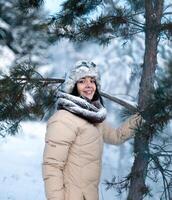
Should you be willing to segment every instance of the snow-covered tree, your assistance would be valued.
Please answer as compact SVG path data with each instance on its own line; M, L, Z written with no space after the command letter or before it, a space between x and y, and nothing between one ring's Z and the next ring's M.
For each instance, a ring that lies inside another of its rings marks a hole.
M28 61L33 62L39 64L43 61L45 55L45 50L50 43L49 38L46 33L43 29L42 31L43 23L45 23L46 15L47 14L44 10L40 8L35 10L31 8L28 10L24 9L20 1L4 0L0 0L0 46L6 47L13 52L15 56L15 60L19 62Z

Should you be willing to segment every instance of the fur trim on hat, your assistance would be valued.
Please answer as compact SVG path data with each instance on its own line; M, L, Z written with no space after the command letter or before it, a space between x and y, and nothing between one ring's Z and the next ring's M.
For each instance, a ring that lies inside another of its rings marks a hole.
M65 81L62 86L62 91L66 93L71 94L75 85L76 82L80 79L87 76L94 77L96 81L97 88L100 92L100 78L97 66L92 62L87 61L85 60L81 60L80 62L79 60L71 70L70 72L66 74Z

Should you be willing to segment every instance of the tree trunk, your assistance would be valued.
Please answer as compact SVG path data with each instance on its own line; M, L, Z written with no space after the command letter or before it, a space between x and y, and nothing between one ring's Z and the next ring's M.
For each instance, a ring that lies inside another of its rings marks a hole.
M139 108L143 110L146 106L148 102L154 87L154 80L155 72L157 64L157 51L159 31L159 24L161 23L161 19L163 10L163 0L159 0L155 1L151 0L145 0L145 20L146 18L145 25L145 52L144 57L143 70L140 84L139 97L139 103L138 101ZM149 159L149 143L151 140L151 131L143 133L145 135L136 135L134 142L134 151L135 159L132 167L131 174L131 178L129 192L127 200L142 200L148 191L148 189L145 182L147 174L148 165Z

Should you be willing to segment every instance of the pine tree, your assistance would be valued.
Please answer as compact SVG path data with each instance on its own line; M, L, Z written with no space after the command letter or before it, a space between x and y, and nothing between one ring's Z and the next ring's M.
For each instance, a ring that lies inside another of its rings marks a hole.
M47 48L47 45L51 43L50 37L48 37L46 32L42 30L43 25L44 26L43 22L45 22L46 18L46 14L44 10L40 8L35 10L33 7L26 9L20 1L14 1L10 0L4 1L5 0L0 0L0 21L6 26L0 26L0 45L6 46L13 51L15 55L18 62L22 62L30 60L29 62L40 63L46 48ZM27 4L24 5L27 6Z
M170 199L171 195L170 191L171 187L171 164L172 152L167 148L166 141L164 145L154 145L152 142L155 137L161 134L164 128L172 117L171 108L172 105L171 86L172 75L171 70L172 66L170 63L168 70L164 71L164 77L160 78L156 78L158 44L161 38L171 40L172 32L172 21L170 8L171 6L168 1L160 0L147 0L143 1L139 0L136 1L132 0L122 1L120 6L115 1L101 0L89 1L91 0L66 0L62 5L62 10L58 13L49 21L47 25L51 39L56 40L63 38L67 38L75 42L94 41L107 46L111 41L117 37L122 37L125 41L132 38L137 34L144 34L145 38L145 49L143 63L141 67L142 71L140 85L137 111L141 114L145 121L138 125L135 131L136 133L134 141L134 161L131 172L127 178L119 184L121 188L128 188L128 200L142 200L146 195L150 194L150 188L146 185L146 180L150 174L151 169L154 173L153 181L157 182L157 171L161 174L164 188L161 199ZM34 7L39 7L42 1L34 1L19 1L26 4L29 8ZM15 114L8 117L8 119L13 121L16 117ZM26 81L32 81L29 77ZM111 183L112 186L118 183ZM16 81L17 75L13 81Z
M3 138L7 134L15 134L18 129L20 125L21 120L29 119L33 119L36 112L35 117L37 116L42 117L42 111L41 102L35 103L35 107L33 109L33 103L26 103L26 96L31 95L30 92L31 88L34 87L33 95L32 98L35 98L34 94L38 91L44 96L43 90L45 90L44 84L40 84L36 81L27 80L33 76L38 77L42 77L35 70L35 65L38 71L38 66L44 63L45 57L45 53L47 48L52 42L46 31L44 31L44 25L46 21L46 12L40 7L34 10L35 6L41 6L41 4L32 1L24 2L25 1L0 0L0 45L3 47L7 47L14 53L15 57L14 63L11 63L11 68L7 76L1 72L0 73L1 80L0 85L0 110L1 112L0 121L1 126L0 130L0 134ZM19 77L22 76L26 78L25 80L21 81L16 80L15 78ZM47 88L46 92L48 93L49 89ZM26 89L28 91L25 93ZM37 102L39 99L37 97ZM33 4L29 5L32 2Z

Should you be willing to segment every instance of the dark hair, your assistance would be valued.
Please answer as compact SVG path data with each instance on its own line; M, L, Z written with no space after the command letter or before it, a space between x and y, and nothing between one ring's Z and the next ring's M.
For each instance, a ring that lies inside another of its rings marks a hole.
M97 88L97 84L96 86L96 90L92 100L90 101L94 101L99 100L102 105L104 106L103 100L100 94L98 89ZM74 87L71 93L72 95L76 96L80 96L77 89L77 84L75 83Z

